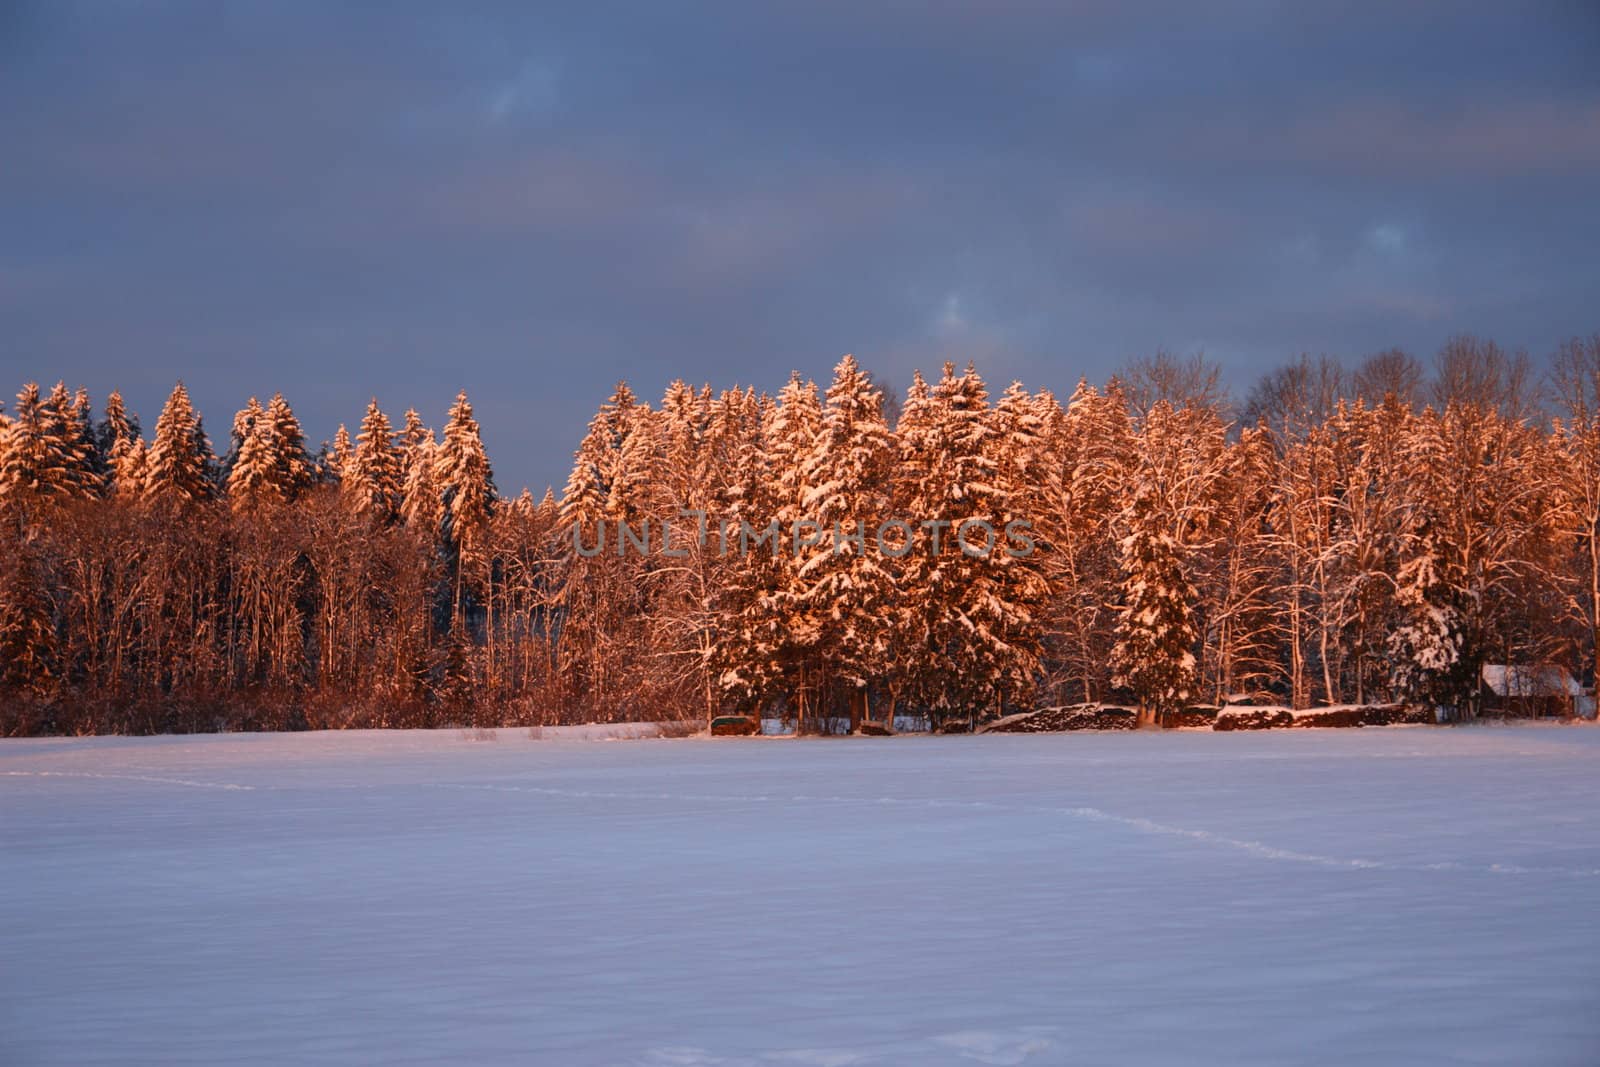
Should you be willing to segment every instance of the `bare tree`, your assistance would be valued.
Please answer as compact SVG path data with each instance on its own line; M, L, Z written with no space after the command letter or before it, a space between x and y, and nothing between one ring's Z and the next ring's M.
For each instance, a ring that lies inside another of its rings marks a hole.
M1588 630L1588 662L1592 679L1600 679L1595 657L1600 654L1600 333L1585 339L1574 338L1561 345L1554 358L1550 382L1561 420L1557 430L1557 441L1563 460L1562 478L1574 533L1583 553L1585 568L1581 608Z
M1182 358L1161 348L1154 355L1131 359L1114 378L1133 413L1142 418L1159 402L1164 401L1175 409L1190 407L1220 409L1227 402L1227 394L1220 382L1220 368L1200 351Z
M1447 342L1434 357L1435 374L1431 389L1432 403L1441 410L1453 402L1495 411L1514 421L1528 418L1535 413L1535 385L1529 359L1525 352L1508 353L1493 341L1458 334Z
M1240 422L1246 425L1263 424L1276 435L1287 438L1299 438L1310 428L1324 422L1332 415L1346 390L1347 376L1338 361L1326 355L1311 356L1303 353L1298 359L1264 375L1250 391L1240 412Z
M1352 376L1352 388L1355 396L1366 401L1369 407L1376 407L1384 403L1387 397L1392 396L1402 405L1409 408L1415 407L1422 391L1423 368L1415 358L1398 348L1391 348L1369 356L1357 367Z

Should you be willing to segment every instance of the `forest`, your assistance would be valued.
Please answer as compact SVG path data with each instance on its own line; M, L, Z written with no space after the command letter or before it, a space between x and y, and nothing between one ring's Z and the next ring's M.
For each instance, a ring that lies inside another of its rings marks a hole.
M1382 700L1478 709L1484 663L1556 665L1591 684L1600 624L1600 336L1570 340L1540 363L1470 335L1452 338L1427 363L1395 350L1346 366L1306 355L1265 376L1236 404L1205 357L1144 356L1099 386L1082 379L1067 397L1013 383L995 396L971 364L890 392L849 355L824 388L793 374L776 394L673 383L654 407L620 382L589 423L562 494L501 496L467 395L458 395L437 435L413 409L396 426L374 399L357 426L314 449L286 399L249 400L217 448L180 382L148 435L113 391L96 419L88 391L26 384L0 418L0 735L541 724L768 716L810 733L908 714L968 723L1030 707L1115 700L1155 723L1189 703L1268 698L1295 707ZM1031 551L975 553L952 533L972 525L1027 528ZM730 552L725 532L773 527L784 535ZM897 520L892 553L872 543L885 520ZM797 523L833 536L790 539Z

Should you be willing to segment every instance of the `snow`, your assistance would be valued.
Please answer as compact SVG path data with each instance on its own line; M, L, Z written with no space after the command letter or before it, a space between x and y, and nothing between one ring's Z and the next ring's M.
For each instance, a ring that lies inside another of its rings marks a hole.
M1506 697L1509 691L1515 696L1557 696L1582 697L1583 688L1562 667L1491 664L1485 663L1481 669L1482 680L1497 696Z
M1600 728L1488 726L1450 729L1022 735L759 742L693 740L589 741L607 732L414 732L0 741L0 1064L457 1062L645 1065L1194 1063L1592 1063L1600 1061L1600 812L1595 804Z

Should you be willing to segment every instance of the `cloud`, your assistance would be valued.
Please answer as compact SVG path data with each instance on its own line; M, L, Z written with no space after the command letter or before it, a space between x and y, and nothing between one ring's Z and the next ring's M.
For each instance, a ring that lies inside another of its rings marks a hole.
M560 102L560 64L544 60L531 60L524 63L515 76L497 86L489 95L486 109L490 121L497 124L513 120L542 119L554 114Z
M675 376L777 388L792 365L819 376L846 350L903 384L912 367L977 357L987 378L1068 389L1081 373L1099 380L1130 355L1205 345L1244 381L1302 349L1354 355L1395 344L1424 352L1461 328L1535 348L1593 328L1600 218L1590 207L1600 162L1600 88L1593 79L1594 18L1581 12L1428 2L1339 8L1235 2L1131 9L1110 0L768 5L723 1L634 7L626 20L598 5L484 3L468 18L440 5L222 5L176 1L159 5L33 4L0 69L8 166L0 168L0 313L7 331L0 378L63 377L104 389L149 379L148 409L177 376L194 381L214 422L253 391L284 387L318 439L357 417L372 383L395 381L398 401L435 411L463 384L482 405L503 486L559 481L592 407L622 375L650 394Z
M1581 100L1488 100L1427 110L1412 102L1377 98L1339 102L1319 110L1260 123L1232 117L1214 119L1192 125L1181 138L1184 149L1210 161L1244 162L1371 177L1434 181L1455 178L1499 178L1548 175L1600 176L1600 102Z

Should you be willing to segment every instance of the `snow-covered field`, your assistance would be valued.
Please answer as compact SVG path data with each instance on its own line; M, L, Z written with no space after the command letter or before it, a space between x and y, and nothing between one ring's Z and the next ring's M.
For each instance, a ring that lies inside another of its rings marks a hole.
M491 742L449 732L0 741L0 1064L190 1063L875 1064L1600 1063L1600 730L1589 726L1214 733L1138 733L798 741L597 740L503 730Z

